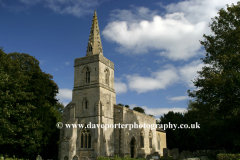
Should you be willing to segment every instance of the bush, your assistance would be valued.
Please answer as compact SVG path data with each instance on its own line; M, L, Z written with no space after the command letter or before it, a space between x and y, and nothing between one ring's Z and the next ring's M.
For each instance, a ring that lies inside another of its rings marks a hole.
M218 154L217 156L217 160L239 160L240 158L240 154Z

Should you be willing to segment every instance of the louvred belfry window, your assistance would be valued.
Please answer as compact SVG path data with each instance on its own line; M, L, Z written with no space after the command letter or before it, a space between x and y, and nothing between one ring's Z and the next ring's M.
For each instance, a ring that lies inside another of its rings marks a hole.
M90 83L90 71L88 67L86 70L86 83Z

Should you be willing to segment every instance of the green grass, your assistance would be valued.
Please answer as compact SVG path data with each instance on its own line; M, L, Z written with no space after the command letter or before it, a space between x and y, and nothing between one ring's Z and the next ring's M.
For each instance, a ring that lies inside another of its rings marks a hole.
M8 158L4 159L4 160L30 160L28 159L22 159L16 158L14 155L13 158ZM2 157L5 157L2 155L0 155L0 160L3 160L3 159Z

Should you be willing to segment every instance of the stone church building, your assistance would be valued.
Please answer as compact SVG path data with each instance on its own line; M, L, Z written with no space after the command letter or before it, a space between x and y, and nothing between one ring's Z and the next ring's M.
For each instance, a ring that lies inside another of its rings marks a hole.
M143 127L129 129L129 125L127 128L122 127L110 128L105 129L100 127L92 128L88 127L88 124L102 125L119 124L156 124L156 119L152 117L124 107L116 105L116 94L114 88L114 63L106 58L103 53L96 11L94 13L86 54L86 57L76 58L74 64L74 85L72 93L72 101L63 109L63 122L64 126L60 131L59 160L77 160L89 158L95 158L100 156L111 157L115 155L124 156L128 155L135 158L146 158L147 155L157 152L163 156L163 148L166 148L166 134L163 129L153 127L154 129ZM66 128L65 124L82 124L86 127Z

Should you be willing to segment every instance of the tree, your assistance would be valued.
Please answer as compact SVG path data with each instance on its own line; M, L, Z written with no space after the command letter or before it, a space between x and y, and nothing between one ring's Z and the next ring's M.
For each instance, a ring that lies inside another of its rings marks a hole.
M62 117L55 107L57 104L56 93L58 93L58 85L52 80L52 76L41 71L38 60L27 54L14 53L6 54L1 47L0 52L0 140L1 152L26 158L35 158L35 155L41 153L48 144L52 135L57 133L55 129L54 129L58 119ZM59 136L59 129L58 134Z
M135 107L132 109L141 113L145 114L145 110L143 108L139 107Z
M116 105L123 106L124 106L124 104L119 103Z
M210 25L212 31L215 35L203 35L205 41L199 41L204 47L206 51L206 57L201 59L207 65L201 69L203 70L198 72L199 76L193 82L198 89L197 91L192 92L188 90L189 96L195 98L197 103L196 108L202 111L206 109L213 113L215 120L211 123L219 130L214 130L220 134L215 138L224 137L221 144L215 145L221 148L230 149L228 150L240 149L240 131L234 130L234 126L240 126L240 54L240 1L236 5L232 4L231 6L227 5L227 10L222 9L218 12L219 16L212 19L212 23ZM229 146L235 146L232 148Z
M129 108L129 105L125 105L126 108Z
M173 128L168 128L164 131L166 131L167 139L167 144L169 149L178 148L179 148L180 151L184 149L186 149L186 138L185 130L183 129L177 129L173 130ZM160 124L165 124L169 125L169 123L173 124L177 124L179 126L181 124L185 124L186 122L183 114L179 112L175 113L173 111L169 111L168 113L161 116L160 120Z

